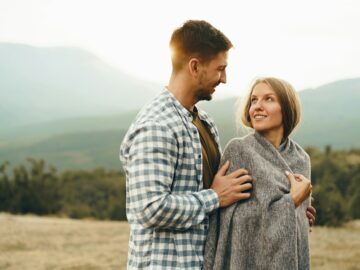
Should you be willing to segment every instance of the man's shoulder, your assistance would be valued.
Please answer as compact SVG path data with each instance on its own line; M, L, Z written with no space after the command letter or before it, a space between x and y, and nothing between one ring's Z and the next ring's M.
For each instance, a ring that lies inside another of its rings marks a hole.
M134 123L137 125L144 125L167 126L171 124L175 121L180 120L179 116L176 112L175 108L166 90L157 96L149 103L142 108L138 114L136 118Z

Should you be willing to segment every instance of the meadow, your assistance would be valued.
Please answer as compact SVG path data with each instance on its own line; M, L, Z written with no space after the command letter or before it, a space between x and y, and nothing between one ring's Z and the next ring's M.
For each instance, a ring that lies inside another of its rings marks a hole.
M0 270L74 270L125 269L127 252L129 225L125 222L86 220L75 220L66 218L50 217L40 217L28 215L19 216L0 213ZM353 221L339 228L316 227L312 230L310 238L311 244L311 250L312 270L336 270L340 269L349 270L360 269L360 221Z

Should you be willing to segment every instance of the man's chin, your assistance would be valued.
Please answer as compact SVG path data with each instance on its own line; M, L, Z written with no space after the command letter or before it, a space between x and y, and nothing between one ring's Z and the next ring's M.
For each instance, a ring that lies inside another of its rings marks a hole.
M208 101L212 100L212 95L202 95L198 97L198 101L203 101L204 100Z
M214 87L212 90L212 91L207 90L199 91L197 94L197 100L200 101L205 100L209 101L212 100L212 95L215 91Z

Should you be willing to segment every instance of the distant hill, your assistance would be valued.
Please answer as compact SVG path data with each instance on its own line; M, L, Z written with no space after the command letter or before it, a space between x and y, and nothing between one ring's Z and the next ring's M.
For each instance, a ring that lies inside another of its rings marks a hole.
M298 129L294 132L293 136L295 140L304 146L324 147L326 145L330 145L335 148L343 148L360 147L360 78L355 79L341 80L321 86L317 88L299 91L302 107L302 120ZM236 135L242 135L247 132L239 125L235 121L236 99L229 99L217 102L203 102L199 105L206 110L215 120L218 126L223 145Z
M5 160L10 161L11 165L24 164L28 157L32 157L38 159L44 159L47 163L53 165L60 170L73 169L91 169L100 167L110 169L121 169L119 159L119 149L120 143L125 134L126 130L108 130L104 131L81 132L58 135L53 136L27 146L17 147L16 145L0 149L0 164Z
M74 168L91 168L101 166L107 168L119 168L118 152L123 136L142 105L146 103L163 87L131 77L108 65L92 54L76 48L38 48L25 45L0 43L0 163L7 159L13 164L22 163L28 157L44 158L48 162L61 169ZM302 146L323 147L328 144L335 148L360 148L360 77L330 83L314 89L307 89L299 92L302 103L303 119L300 127L293 136ZM235 121L235 98L206 102L200 102L199 106L215 119L219 129L222 147L232 138L246 133Z
M6 145L0 146L0 160L10 160L14 165L23 162L26 157L33 157L42 158L61 169L72 168L91 168L101 166L105 168L119 168L118 152L120 144L127 129L133 120L138 110L134 110L125 114L99 117L91 117L57 121L14 129L9 129L7 135L9 140L12 135L12 142ZM313 146L322 148L326 145L330 145L335 148L360 148L360 108L357 103L360 99L360 79L342 80L314 89L309 89L299 92L302 103L303 113L303 119L300 127L294 134L294 139L303 146ZM246 133L235 124L235 98L222 100L209 102L202 102L198 105L209 113L215 120L219 129L222 146L234 136ZM5 133L0 135L4 137Z
M107 64L96 56L86 51L77 48L59 47L43 48L20 44L0 43L0 113L1 131L7 128L32 124L57 119L104 115L120 113L137 108L146 102L157 92L161 91L161 86L157 84L140 80L130 76Z
M303 111L303 120L300 128L295 137L301 144L322 147L326 145L331 145L336 148L343 148L360 147L360 78L352 79L338 81L324 85L315 89L308 89L300 92Z

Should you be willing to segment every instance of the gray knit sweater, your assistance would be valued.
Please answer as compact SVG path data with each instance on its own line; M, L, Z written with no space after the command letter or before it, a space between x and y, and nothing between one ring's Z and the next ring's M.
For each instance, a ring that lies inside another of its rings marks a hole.
M239 202L229 207L220 209L213 213L210 218L209 232L205 249L205 255L204 270L215 269L219 270L232 269L278 269L301 270L310 268L308 236L309 227L306 215L306 209L309 204L309 199L303 202L296 210L290 194L290 186L284 171L288 171L301 174L310 179L310 158L303 149L291 139L287 139L278 150L261 135L256 133L244 137L231 140L225 148L221 164L230 159L231 165L228 174L239 168L246 168L254 179L252 194L250 199Z

